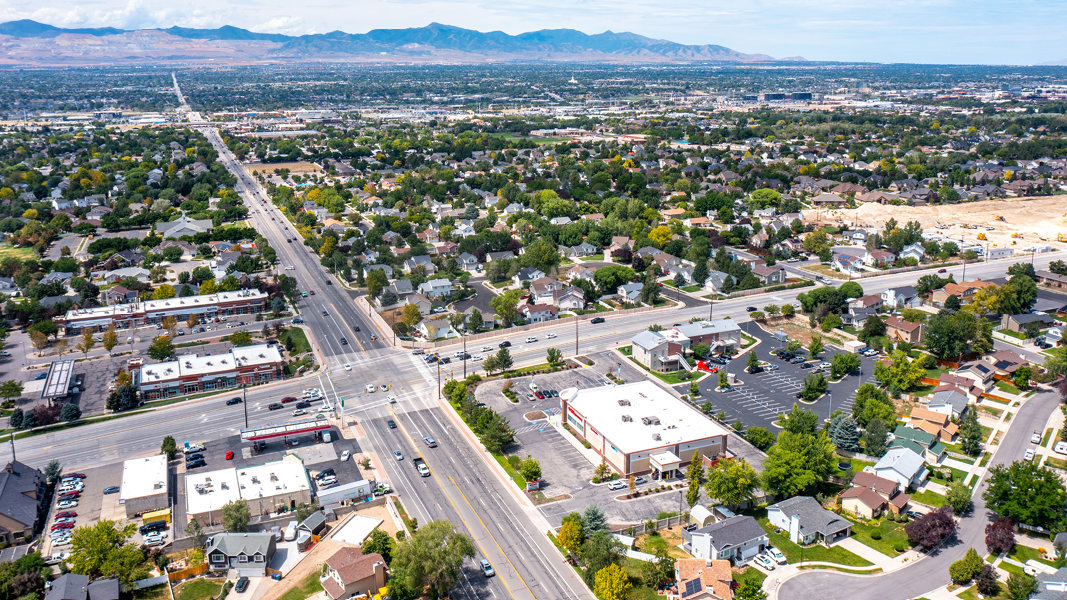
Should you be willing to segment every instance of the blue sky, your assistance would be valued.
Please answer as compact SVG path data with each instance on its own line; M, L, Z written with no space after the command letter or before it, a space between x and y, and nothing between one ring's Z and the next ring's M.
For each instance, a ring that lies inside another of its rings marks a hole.
M377 28L419 27L434 21L483 31L500 30L513 34L539 29L571 28L590 33L627 31L688 44L718 44L743 52L768 54L775 57L800 56L813 60L985 64L1036 64L1067 59L1067 0L862 0L690 0L686 2L659 2L648 0L361 0L357 2L333 0L241 0L185 0L176 3L140 0L0 0L0 21L27 18L60 26L108 26L131 28L180 26L213 27L228 24L257 31L294 34L323 33L339 29L356 34Z

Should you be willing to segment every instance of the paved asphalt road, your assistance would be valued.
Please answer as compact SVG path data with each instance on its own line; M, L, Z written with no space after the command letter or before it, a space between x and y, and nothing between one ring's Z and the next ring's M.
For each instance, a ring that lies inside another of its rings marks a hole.
M819 570L806 571L783 583L778 591L778 597L784 600L828 600L872 597L872 587L877 586L879 600L904 600L918 597L940 586L950 583L948 568L951 563L962 558L968 549L974 547L980 554L985 555L984 529L991 516L980 497L987 484L984 478L976 490L973 510L960 520L958 533L944 548L910 566L884 575L873 576L858 576ZM1020 408L989 467L1021 460L1033 430L1043 428L1052 411L1057 410L1059 403L1058 393L1044 392L1032 397Z

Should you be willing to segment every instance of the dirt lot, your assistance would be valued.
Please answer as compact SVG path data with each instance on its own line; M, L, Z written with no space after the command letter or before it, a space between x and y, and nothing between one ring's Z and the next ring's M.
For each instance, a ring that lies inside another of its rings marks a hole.
M880 227L892 217L902 224L908 221L919 221L925 231L933 231L936 224L943 224L951 226L940 231L948 237L976 242L978 233L985 233L991 246L1010 246L1015 240L1017 249L1040 242L1050 242L1062 248L1063 244L1055 244L1058 232L1067 235L1067 219L1064 212L1067 201L1063 196L1011 198L947 205L934 205L918 207L883 205L872 203L864 204L853 210L848 209L805 211L805 218L819 218L832 220L838 217L851 226L862 227ZM953 225L958 222L974 225L996 227L993 231L966 229ZM1024 237L1014 240L1010 237L1011 233L1022 233ZM1003 222L996 219L1003 216Z
M260 173L274 173L275 169L288 169L292 174L316 173L320 174L325 172L317 165L309 162L286 162L282 163L269 163L251 164L243 166L249 174L255 175L257 171Z

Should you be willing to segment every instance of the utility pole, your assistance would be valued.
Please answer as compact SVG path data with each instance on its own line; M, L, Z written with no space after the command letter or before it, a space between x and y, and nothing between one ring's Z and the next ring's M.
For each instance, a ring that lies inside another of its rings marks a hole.
M437 373L438 393L438 399L441 400L441 390L440 359L436 360L437 366Z
M247 385L242 387L243 400L242 398L242 404L244 408L244 420L246 429L250 426L248 425L247 402Z
M462 337L463 341L463 366L464 380L467 376L466 367L467 360L466 341L466 337L465 335Z
M578 323L579 319L576 314L574 318L575 320L575 355L578 356L579 352L579 342Z

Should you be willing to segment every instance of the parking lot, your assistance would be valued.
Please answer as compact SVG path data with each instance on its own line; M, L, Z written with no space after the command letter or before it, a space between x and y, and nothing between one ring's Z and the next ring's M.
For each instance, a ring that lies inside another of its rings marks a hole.
M79 471L87 476L82 481L84 486L75 506L67 508L57 508L59 492L55 494L49 510L45 530L45 539L42 545L42 555L47 556L69 549L69 545L55 546L52 542L52 535L48 531L55 521L55 515L60 511L76 511L75 523L77 527L89 526L101 519L115 520L120 526L126 522L125 510L119 503L119 493L103 494L105 488L121 485L123 467L120 463L91 469ZM73 472L68 470L64 474Z
M576 438L548 423L548 419L560 413L559 397L537 399L528 384L533 380L540 390L562 390L570 387L587 388L612 384L604 375L608 368L630 382L645 379L645 374L634 366L618 362L616 354L605 352L592 355L595 365L591 367L512 379L513 389L520 398L519 403L513 403L502 394L503 380L488 381L477 387L476 400L485 403L508 419L515 432L516 445L508 449L507 453L523 457L529 454L540 461L543 475L542 490L546 497L558 499L539 506L540 510L551 523L558 525L566 514L576 511L581 512L589 505L595 503L601 505L611 523L638 523L655 516L659 511L679 511L679 494L666 493L628 501L615 500L623 492L609 490L606 484L593 485L591 479L600 459L590 450L584 450ZM645 481L637 486L640 491L660 482Z
M747 353L725 367L728 374L736 375L739 382L728 391L717 392L718 374L711 374L700 381L700 397L695 400L698 405L708 402L712 407L712 414L725 413L726 422L733 423L739 420L747 427L756 426L765 427L773 432L778 430L773 424L781 414L789 412L798 400L796 396L802 388L804 377L814 372L815 368L804 368L773 356L772 352L785 346L759 327L751 327L748 333L761 341L753 350L759 359L769 364L762 373L749 374L744 371L747 358ZM825 420L834 409L849 413L859 384L872 378L877 357L862 357L860 374L850 374L837 383L831 383L828 388L828 394L814 403L801 405ZM834 355L845 351L828 343L817 359L805 361L809 364L829 363ZM674 386L679 393L689 393L689 384ZM822 373L828 377L829 368ZM807 353L801 352L803 358Z

